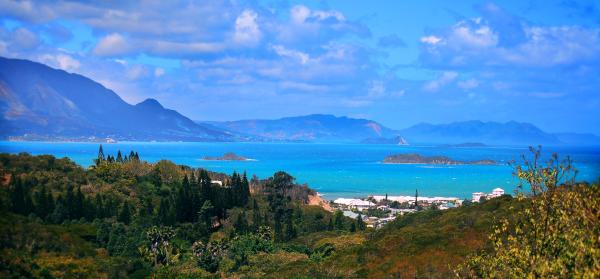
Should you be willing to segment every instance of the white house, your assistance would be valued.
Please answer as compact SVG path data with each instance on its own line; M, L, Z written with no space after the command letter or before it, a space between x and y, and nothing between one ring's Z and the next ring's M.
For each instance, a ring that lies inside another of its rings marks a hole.
M481 192L475 192L473 193L472 194L472 201L475 202L479 202L481 198L481 197L485 197L486 195L485 193Z
M472 193L472 201L475 202L480 202L480 201L482 197L489 198L494 198L499 197L505 194L505 192L503 189L499 188L496 188L492 190L492 193L488 194L482 192L478 192Z
M505 193L503 189L499 188L495 188L494 190L493 188L492 195L491 193L490 197L494 197L493 198L502 196Z

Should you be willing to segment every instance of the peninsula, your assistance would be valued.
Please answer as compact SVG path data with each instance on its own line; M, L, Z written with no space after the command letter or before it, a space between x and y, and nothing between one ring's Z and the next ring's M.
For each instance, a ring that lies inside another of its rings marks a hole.
M492 160L461 161L455 160L445 156L423 156L419 154L394 154L386 157L383 161L383 163L388 164L425 164L448 165L492 165L497 163Z

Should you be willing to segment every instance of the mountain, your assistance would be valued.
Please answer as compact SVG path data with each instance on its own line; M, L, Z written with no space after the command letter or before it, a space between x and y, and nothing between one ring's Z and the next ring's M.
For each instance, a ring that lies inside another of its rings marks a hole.
M4 138L11 136L37 136L47 138L85 138L90 137L103 138L108 137L132 140L176 140L199 141L216 141L231 140L234 136L209 125L198 124L174 110L166 109L156 100L148 99L136 105L131 105L122 100L117 94L98 83L86 77L51 68L45 65L27 60L0 58L0 117L1 127L0 136Z
M436 125L425 123L415 125L406 129L401 130L400 133L409 143L446 144L456 144L468 142L480 142L486 144L509 145L553 145L564 144L557 135L550 134L545 132L531 124L512 121L504 123L494 122L470 121Z
M368 138L388 138L398 136L397 132L371 120L350 118L346 117L338 117L331 115L317 114L302 116L290 117L273 120L245 120L222 122L205 122L220 128L238 134L250 135L268 140L285 141L337 142L359 142Z

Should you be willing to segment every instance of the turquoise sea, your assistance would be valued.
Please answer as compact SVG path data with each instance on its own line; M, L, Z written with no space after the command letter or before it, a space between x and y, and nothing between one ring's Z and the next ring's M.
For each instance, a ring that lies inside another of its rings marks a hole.
M503 147L451 148L445 147L350 144L284 143L199 143L165 142L121 142L113 144L102 144L106 154L116 154L119 149L127 153L131 150L137 151L142 159L153 162L162 159L168 159L177 163L226 173L246 171L249 176L256 175L262 178L268 177L278 170L283 170L294 176L299 183L306 183L330 200L339 197L362 197L373 194L413 195L416 188L422 196L451 196L463 198L470 197L472 192L489 192L496 187L501 187L509 194L515 189L516 181L512 175L512 169L507 163L512 160L518 160L522 154L529 154L528 148ZM0 142L0 152L16 153L27 152L34 154L50 154L60 157L67 157L84 166L89 166L97 154L99 143L12 142ZM578 180L596 181L600 175L600 147L549 147L542 150L546 158L555 152L562 156L570 155L579 171ZM488 166L467 165L455 166L423 165L392 165L380 163L384 157L396 153L418 153L424 155L444 155L456 160L469 160L490 159L498 161L500 165ZM254 161L205 161L200 158L207 156L220 156L227 152L232 152L245 157L255 159Z

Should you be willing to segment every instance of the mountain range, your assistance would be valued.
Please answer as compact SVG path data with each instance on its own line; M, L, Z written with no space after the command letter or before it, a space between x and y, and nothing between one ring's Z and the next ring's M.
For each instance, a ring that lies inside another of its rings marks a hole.
M0 98L1 128L0 135L4 137L13 136L72 137L90 137L103 138L108 137L132 140L178 140L201 141L221 141L236 139L233 135L207 125L198 124L174 110L166 109L154 99L148 99L136 105L127 104L117 94L98 83L81 75L69 73L27 60L0 58Z
M600 137L590 134L559 133L555 134L545 132L531 124L512 121L504 123L494 122L469 121L440 124L421 123L402 130L394 130L372 120L317 114L269 120L260 119L216 122L193 121L174 110L164 108L158 101L150 98L134 106L122 100L117 94L89 78L49 67L32 61L0 57L0 137L4 139L69 139L82 140L112 138L119 140L162 141L290 141L313 142L341 142L381 144L456 144L477 142L489 145L600 145Z
M397 132L374 121L363 119L359 119L322 114L313 114L313 115L290 117L272 120L245 120L221 122L201 122L199 123L209 124L227 131L238 134L248 134L265 140L288 141L306 141L329 142L359 142L365 138L382 137L391 137L396 136Z

